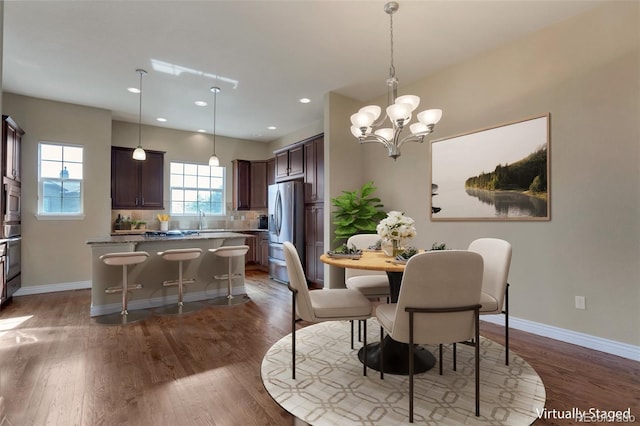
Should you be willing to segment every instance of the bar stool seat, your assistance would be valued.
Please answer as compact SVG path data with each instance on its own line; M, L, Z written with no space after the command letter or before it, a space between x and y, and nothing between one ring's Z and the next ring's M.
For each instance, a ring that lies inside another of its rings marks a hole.
M142 251L135 252L120 252L103 254L100 258L106 265L113 266L122 266L122 287L109 287L105 289L105 293L110 294L120 292L122 293L122 309L120 313L115 313L96 317L96 323L110 325L122 324L123 325L145 319L150 315L150 312L145 310L128 311L128 291L142 288L141 284L128 285L128 266L143 263L149 258L149 253Z
M185 249L171 249L156 253L166 261L178 261L178 280L166 280L162 283L165 287L178 285L178 301L176 305L165 306L155 309L154 312L160 315L179 315L198 311L204 306L200 303L196 302L183 303L184 285L195 283L195 279L183 279L183 262L201 257L202 249L198 248L187 248Z
M232 269L233 257L244 257L249 250L249 246L245 245L240 246L222 246L218 248L207 250L211 253L219 257L227 259L228 267L228 273L223 275L218 275L214 276L214 279L227 279L227 295L216 298L210 301L211 304L221 306L228 306L245 303L251 300L247 294L233 295L232 292L232 279L235 277L242 277L244 280L244 274L233 274Z

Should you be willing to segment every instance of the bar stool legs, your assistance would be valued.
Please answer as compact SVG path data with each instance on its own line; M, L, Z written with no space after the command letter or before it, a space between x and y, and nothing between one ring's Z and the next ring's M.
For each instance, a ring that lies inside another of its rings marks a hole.
M183 301L184 291L184 285L194 283L195 279L184 280L183 275L183 261L199 258L203 250L199 248L189 248L187 249L171 249L157 254L165 260L178 262L178 280L167 280L163 282L163 286L172 286L177 285L178 289L178 300L177 304L160 307L155 309L154 312L159 315L178 315L195 312L202 309L203 305L198 302L190 302L186 303Z
M219 257L227 259L228 267L228 273L223 275L215 275L215 279L227 279L227 294L228 295L216 298L210 301L211 304L219 306L230 306L245 303L251 300L247 294L233 295L232 292L232 279L235 277L244 277L244 274L233 274L232 269L233 257L244 257L250 246L244 245L242 246L224 246L214 249L207 250Z
M142 252L124 252L103 254L100 258L106 265L122 266L122 287L110 287L105 289L105 293L110 294L118 292L122 292L122 309L120 313L115 313L96 317L96 323L108 325L115 325L119 324L124 325L146 319L151 313L145 310L128 311L128 291L142 288L141 284L128 285L128 266L138 264L147 260L149 253L140 251Z

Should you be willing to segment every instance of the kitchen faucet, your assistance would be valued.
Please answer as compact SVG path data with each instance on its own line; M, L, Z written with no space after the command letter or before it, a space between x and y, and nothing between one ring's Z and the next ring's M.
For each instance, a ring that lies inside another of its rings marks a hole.
M198 228L199 230L203 230L204 228L204 220L205 214L203 210L200 210L199 213L199 219Z

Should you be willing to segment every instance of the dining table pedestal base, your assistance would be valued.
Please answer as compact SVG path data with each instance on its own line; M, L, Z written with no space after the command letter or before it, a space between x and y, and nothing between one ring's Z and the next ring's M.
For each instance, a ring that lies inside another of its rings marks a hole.
M384 352L383 350L384 362L383 364L385 373L403 375L409 375L409 358L410 348L408 344L402 343L394 340L387 336L384 339ZM414 352L414 373L416 374L425 372L429 370L435 365L436 361L435 356L423 347L416 345ZM367 344L367 355L366 366L380 372L380 342ZM358 353L358 357L364 364L364 348L361 348Z

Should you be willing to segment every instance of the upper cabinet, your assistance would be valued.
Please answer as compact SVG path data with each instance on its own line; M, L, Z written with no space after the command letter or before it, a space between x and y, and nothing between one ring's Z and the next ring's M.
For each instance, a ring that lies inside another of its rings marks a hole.
M250 203L251 209L267 209L268 187L268 183L267 171L268 173L267 161L251 161L251 186Z
M239 160L237 159L232 161L233 175L233 188L232 192L233 200L233 210L250 210L251 194L251 162L246 160Z
M304 177L304 152L303 145L297 145L283 150L275 151L275 157L276 181L279 182Z
M111 153L111 187L112 209L164 209L163 199L164 191L164 152L146 150L146 160L140 161L132 159L133 148L113 147Z
M274 179L269 177L270 175L269 161L265 160L256 161L240 160L237 159L232 161L233 169L233 188L232 192L233 198L233 208L236 210L254 210L267 208L268 190L269 181Z
M21 168L20 164L21 160L21 142L24 132L11 117L3 115L2 137L4 153L3 152L4 175L8 178L17 181L21 181Z
M324 189L324 139L322 135L314 139L304 143L305 173L305 203L319 203L323 201Z
M274 184L276 181L276 162L275 158L270 158L272 159L267 160L267 186Z

